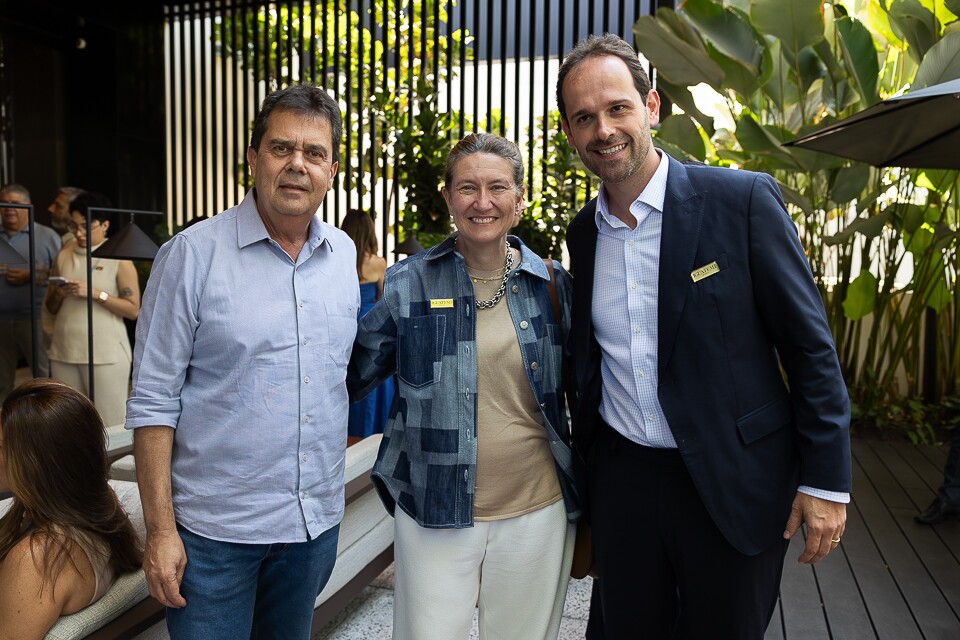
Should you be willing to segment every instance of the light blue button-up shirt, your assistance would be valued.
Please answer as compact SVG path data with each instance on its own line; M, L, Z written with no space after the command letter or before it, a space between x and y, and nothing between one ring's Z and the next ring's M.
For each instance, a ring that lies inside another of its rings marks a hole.
M177 522L197 534L216 540L247 543L299 542L314 538L341 521L343 513L343 479L348 407L345 375L356 330L359 301L355 245L344 233L314 217L310 222L308 238L295 263L269 236L260 217L251 190L241 204L181 232L161 248L146 287L137 329L132 392L127 407L127 429L156 425L176 427L171 464L173 503Z
M672 448L677 447L657 397L658 285L661 229L669 163L662 158L659 166L641 195L631 204L630 213L638 222L633 230L610 212L605 189L601 188L597 201L596 218L598 229L592 319L595 335L602 351L601 369L603 392L599 411L606 423L629 439L649 447Z
M593 327L601 352L602 397L599 411L606 424L634 442L654 448L678 448L658 399L658 303L661 233L669 163L661 154L659 166L638 198L630 205L630 213L638 222L633 230L610 212L606 192L602 185L597 200L595 219L598 229L592 314ZM817 497L843 503L849 502L849 494L801 486L798 491Z

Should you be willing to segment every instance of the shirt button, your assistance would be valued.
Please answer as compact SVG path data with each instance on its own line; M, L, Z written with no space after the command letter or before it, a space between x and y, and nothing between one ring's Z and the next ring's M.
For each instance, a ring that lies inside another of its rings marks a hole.
M647 416L647 419L651 421L655 420L655 416L651 414Z
M531 370L535 370L534 371L538 369L538 363L534 361L535 362L532 362L530 366Z
M641 333L641 329L640 327L636 327L635 329L635 333Z
M301 300L302 301L298 301L298 306L302 308L304 306L304 302Z
M638 283L637 282L633 282L631 286L632 289L636 289L638 285Z
M301 499L305 499L306 497L306 492L302 491L299 494Z
M310 382L310 378L309 376L305 376L303 380L305 384Z
M627 242L629 247L633 247L635 245L635 241L631 240Z
M467 482L468 480L468 472L465 468L464 470L463 477L464 477L464 481Z
M306 424L307 423L310 421L310 416L308 415L306 416L304 416L303 420Z
M518 293L519 291L519 287L518 285L514 285L511 287L511 291L514 293Z
M638 376L642 378L645 377L645 373L642 371L638 371Z
M308 341L305 337L302 341L302 345L307 345Z
M308 460L308 458L307 454L303 454L302 457L302 459L304 462Z
M528 327L529 326L527 321L521 321L519 325L521 329L527 329Z

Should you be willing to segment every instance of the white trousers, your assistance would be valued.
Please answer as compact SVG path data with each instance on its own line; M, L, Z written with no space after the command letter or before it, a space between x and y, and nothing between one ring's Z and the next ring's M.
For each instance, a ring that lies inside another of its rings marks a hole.
M475 607L479 607L479 633L482 640L557 640L566 593L575 537L575 527L567 522L563 500L537 511L510 519L476 522L474 527L463 529L430 529L421 527L398 507L395 512L395 575L394 640L466 640L469 636Z
M130 361L106 364L94 364L94 383L95 405L107 427L123 424L125 420L127 398L129 394ZM77 389L86 395L89 395L88 363L77 364L51 360L50 365L51 377Z

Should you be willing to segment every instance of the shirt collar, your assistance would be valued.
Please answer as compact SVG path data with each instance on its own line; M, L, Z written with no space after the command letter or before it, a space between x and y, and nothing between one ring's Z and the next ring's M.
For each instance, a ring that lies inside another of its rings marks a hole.
M659 155L659 164L652 177L638 197L630 206L630 212L635 218L639 225L650 209L662 213L664 207L669 160L663 152L658 149L651 147ZM625 226L623 222L611 214L608 207L608 199L605 185L601 183L597 201L595 220L598 228L602 228L600 223L604 222L609 226L614 227ZM648 208L643 208L644 203Z
M0 237L2 237L6 240L11 241L18 236L22 234L26 234L29 235L30 229L29 223L22 228L11 236L8 233L6 229L0 227Z
M238 233L238 247L243 248L257 242L271 238L256 207L255 188L249 190L243 200L238 207L237 219ZM309 246L314 249L326 240L319 217L315 214L311 219L308 230L308 239L304 246ZM328 241L327 245L333 248Z

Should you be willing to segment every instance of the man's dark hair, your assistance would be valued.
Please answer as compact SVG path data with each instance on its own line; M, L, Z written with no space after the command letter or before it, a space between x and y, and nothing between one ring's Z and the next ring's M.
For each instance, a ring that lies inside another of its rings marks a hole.
M566 107L562 92L564 80L571 70L586 59L595 57L612 56L623 60L627 66L633 79L634 85L640 95L645 99L651 90L651 82L633 47L617 35L606 33L600 36L591 35L577 44L566 56L559 70L556 91L556 97L562 120L567 121Z
M342 118L339 106L327 92L312 83L300 83L273 92L264 99L260 110L255 119L251 134L250 147L258 151L263 136L267 128L267 122L270 115L274 110L289 111L302 116L315 117L322 117L330 124L332 137L331 143L332 160L338 163L342 130Z

